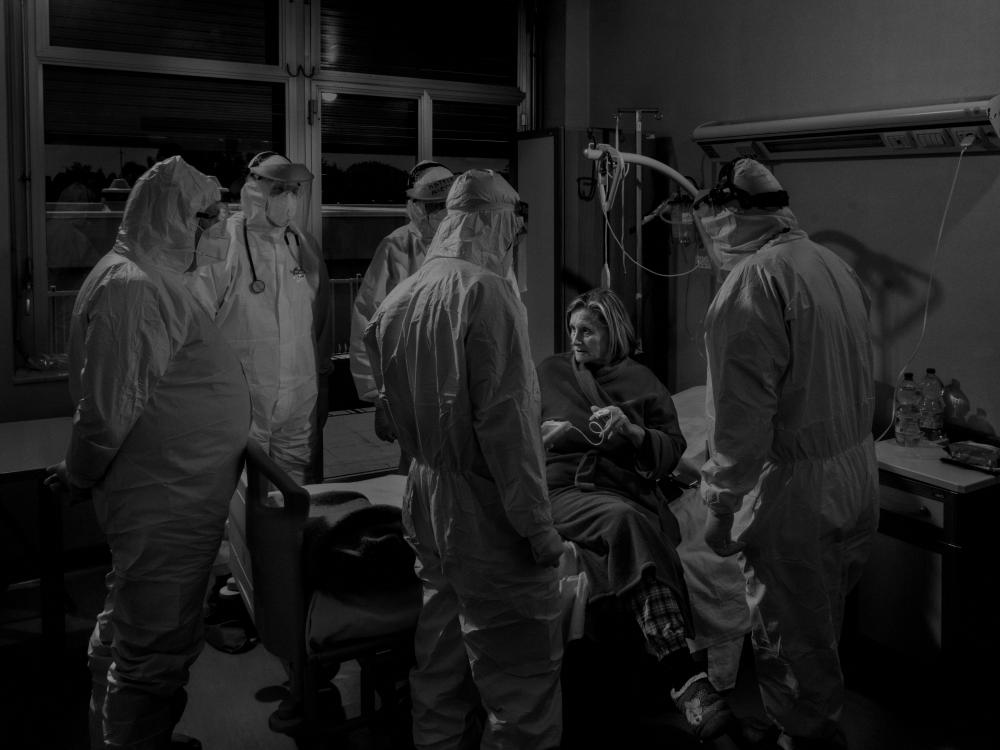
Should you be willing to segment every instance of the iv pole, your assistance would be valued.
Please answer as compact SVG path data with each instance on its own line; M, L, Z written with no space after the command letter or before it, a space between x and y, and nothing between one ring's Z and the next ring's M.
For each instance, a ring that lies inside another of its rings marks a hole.
M637 162L635 170L635 194L636 262L635 290L637 350L641 352L643 348L641 331L642 327L643 296L642 289L642 277L639 270L643 263L642 221L643 217L642 206L642 173L641 164ZM634 112L635 124L635 151L641 154L643 141L643 132L642 117L643 113L650 113L657 119L661 119L662 115L658 109L639 108L635 109L618 109L618 116L630 112Z
M584 151L584 157L595 160L607 157L611 161L634 164L636 181L635 194L636 234L636 290L635 294L637 349L642 350L641 328L643 299L639 269L643 263L642 228L643 224L641 167L646 166L662 173L674 181L694 198L698 190L688 179L666 164L638 153L621 152L618 148L618 133L617 120L622 113L634 112L636 132L636 151L640 150L642 145L642 113L652 113L658 120L661 116L659 110L647 109L619 110L616 116L615 147L605 144L590 144ZM598 183L601 194L602 206L606 212L620 183L620 166L616 173L617 180L613 181L611 195L606 194L602 183ZM602 283L609 285L609 279L602 279Z

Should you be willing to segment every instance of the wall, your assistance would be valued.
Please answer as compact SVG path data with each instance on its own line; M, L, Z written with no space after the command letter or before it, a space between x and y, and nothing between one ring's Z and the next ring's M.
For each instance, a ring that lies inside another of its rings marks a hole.
M660 107L664 117L652 129L672 139L678 171L707 179L711 169L689 134L704 121L757 119L908 106L964 99L985 99L1000 91L1000 45L996 44L1000 5L993 0L939 3L928 0L846 0L837 4L818 0L778 3L611 0L590 0L590 124L611 124L607 114L624 107ZM805 230L855 264L873 299L873 320L878 348L876 373L886 389L905 364L918 373L933 365L946 382L957 380L971 401L975 426L992 433L1000 424L1000 346L991 325L1000 257L1000 155L963 158L936 263L934 249L956 163L955 157L819 162L774 167ZM704 363L700 355L701 318L715 288L709 273L703 272L683 282L668 282L674 304L673 335L662 344L677 352L669 380L675 390L704 381ZM934 271L926 329L921 342L924 300L930 271Z

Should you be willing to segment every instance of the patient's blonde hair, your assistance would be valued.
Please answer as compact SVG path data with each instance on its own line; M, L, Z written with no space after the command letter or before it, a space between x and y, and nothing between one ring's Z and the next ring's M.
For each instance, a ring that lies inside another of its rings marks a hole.
M622 301L616 293L609 289L596 288L579 295L571 301L566 310L565 323L568 331L571 315L578 310L586 309L607 327L609 340L608 361L614 362L632 354L635 347L635 334L633 325Z

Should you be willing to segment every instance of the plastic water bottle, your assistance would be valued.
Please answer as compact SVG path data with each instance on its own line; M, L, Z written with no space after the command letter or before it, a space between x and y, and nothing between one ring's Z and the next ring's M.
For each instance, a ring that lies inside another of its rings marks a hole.
M920 393L919 416L919 424L922 434L927 440L934 441L942 440L945 436L944 429L944 414L945 408L944 395L944 386L941 380L937 377L935 368L927 368L925 375L918 385Z
M913 447L919 444L922 435L919 424L919 402L920 398L912 372L905 372L896 392L895 440L898 444L909 447Z

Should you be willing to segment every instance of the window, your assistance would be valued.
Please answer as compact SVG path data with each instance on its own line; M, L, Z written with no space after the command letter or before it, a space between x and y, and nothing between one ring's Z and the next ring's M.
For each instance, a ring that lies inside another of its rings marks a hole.
M15 325L15 365L22 379L64 372L68 324L77 291L93 264L113 246L128 190L147 167L165 157L179 153L196 168L217 177L230 198L237 201L247 161L255 152L286 149L286 103L289 78L277 65L283 23L278 14L279 4L264 0L224 0L208 5L197 1L111 0L52 0L38 8L28 7L8 31L9 45L29 83L22 93L26 126L20 134L26 158L20 167L24 174L41 174L45 179L26 181L20 204L26 214L13 260L14 286L18 295Z
M433 122L433 159L447 165L454 171L464 171L473 167L493 169L509 175L513 137L516 131L516 109L508 105L446 101L435 102Z
M215 0L207 3L202 0L128 0L48 0L49 10L48 24L50 44L61 47L141 54L149 54L274 65L278 62L278 36L275 32L279 24L278 4L267 0Z
M406 186L406 172L414 165L418 152L418 100L414 98L395 98L325 92L322 96L322 203L327 204L398 204Z
M510 172L516 129L531 127L522 4L506 3L468 15L468 5L447 0L423 9L367 2L272 0L50 0L5 5L2 52L11 99L6 122L10 144L9 205L0 206L0 226L11 226L10 266L0 271L15 294L13 330L2 335L13 344L16 381L42 380L64 376L67 326L78 288L95 261L112 248L129 186L154 162L176 152L205 173L215 175L236 203L248 160L261 150L276 150L308 164L317 178L307 228L320 237L334 285L338 339L346 351L351 298L379 240L405 220L406 172L420 159L435 159L457 172L476 166Z
M518 52L527 48L519 36L519 3L501 3L476 7L474 19L467 4L446 0L429 7L378 4L353 0L321 0L319 69L312 74L321 122L320 154L322 174L322 244L334 281L334 325L336 349L347 354L351 299L380 240L405 221L405 191L408 171L420 160L436 160L457 173L473 167L494 169L510 175L519 115L524 109L526 82L518 80Z
M431 5L408 3L383 4L366 0L323 0L321 20L321 64L324 70L360 74L408 77L509 87L517 86L518 3L506 2L469 4L466 0L439 0Z

